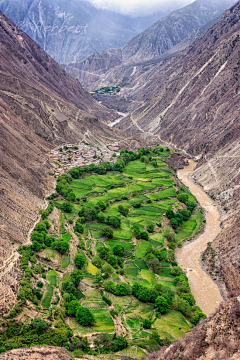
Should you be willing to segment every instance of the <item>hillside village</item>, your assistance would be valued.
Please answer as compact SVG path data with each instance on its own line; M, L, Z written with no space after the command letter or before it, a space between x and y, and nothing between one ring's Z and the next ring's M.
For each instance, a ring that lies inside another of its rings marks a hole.
M70 169L74 167L88 165L92 163L98 165L103 162L110 162L111 164L115 163L117 158L120 154L118 142L111 143L101 148L100 147L96 148L85 142L81 142L78 144L72 144L68 143L61 146L51 151L49 158L50 163L54 166L54 175L58 176Z

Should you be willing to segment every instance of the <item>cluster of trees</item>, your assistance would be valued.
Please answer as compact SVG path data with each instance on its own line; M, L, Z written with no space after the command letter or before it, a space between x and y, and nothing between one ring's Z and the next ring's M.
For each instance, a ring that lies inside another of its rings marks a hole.
M70 316L76 317L77 320L79 324L80 324L83 326L93 326L93 325L95 321L94 317L92 313L88 308L84 307L82 307L78 300L71 300L67 305L66 303L67 313Z
M175 214L171 207L166 211L166 215L169 220L170 218L170 222L173 229L176 230L183 222L188 220L190 218L191 214L196 206L195 202L192 202L188 200L188 194L184 193L185 192L180 192L177 196L178 200L184 203L187 207L177 211Z
M102 353L106 354L107 353L120 351L128 347L128 341L122 336L118 336L115 334L109 334L105 332L100 334L99 335L94 341L94 344L100 354Z
M114 294L115 295L120 296L131 295L132 293L132 289L130 285L126 283L119 283L116 285L113 281L109 280L105 282L104 287L106 291Z
M50 213L52 212L54 207L53 207L52 203L50 203L47 208L48 209L43 209L39 210L39 214L40 214L43 220L47 218Z

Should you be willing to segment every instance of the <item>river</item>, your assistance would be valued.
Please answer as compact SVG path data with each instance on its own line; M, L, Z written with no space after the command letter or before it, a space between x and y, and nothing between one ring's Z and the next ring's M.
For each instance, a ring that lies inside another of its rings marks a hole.
M218 306L223 300L218 287L208 274L203 270L199 262L202 253L207 247L207 242L212 242L221 231L220 224L220 214L217 207L209 196L197 185L189 178L197 164L194 161L190 160L189 165L183 169L178 171L178 177L197 199L201 206L205 211L205 216L206 222L204 232L195 240L185 244L177 253L177 261L179 265L186 273L188 278L192 293L194 296L197 304L207 316L214 312Z

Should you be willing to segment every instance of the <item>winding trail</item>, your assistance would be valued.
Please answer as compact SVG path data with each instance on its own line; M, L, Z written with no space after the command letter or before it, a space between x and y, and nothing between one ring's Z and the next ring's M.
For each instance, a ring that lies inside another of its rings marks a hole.
M195 240L187 244L177 252L177 261L180 267L186 272L192 292L196 300L196 304L201 308L204 313L208 316L214 312L218 306L223 300L218 287L208 274L203 270L199 262L202 253L207 247L207 242L212 242L221 231L220 224L220 213L210 197L197 185L189 178L193 171L196 165L195 161L189 160L189 165L183 169L178 171L178 177L197 199L201 206L205 211L206 225L203 233Z

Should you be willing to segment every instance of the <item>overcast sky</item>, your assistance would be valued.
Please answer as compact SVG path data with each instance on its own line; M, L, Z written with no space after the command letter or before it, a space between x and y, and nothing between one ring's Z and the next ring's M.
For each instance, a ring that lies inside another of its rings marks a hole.
M134 15L146 15L154 13L156 11L161 11L162 8L173 9L180 8L184 6L193 2L195 0L86 0L94 5L99 8L109 9L123 14Z

